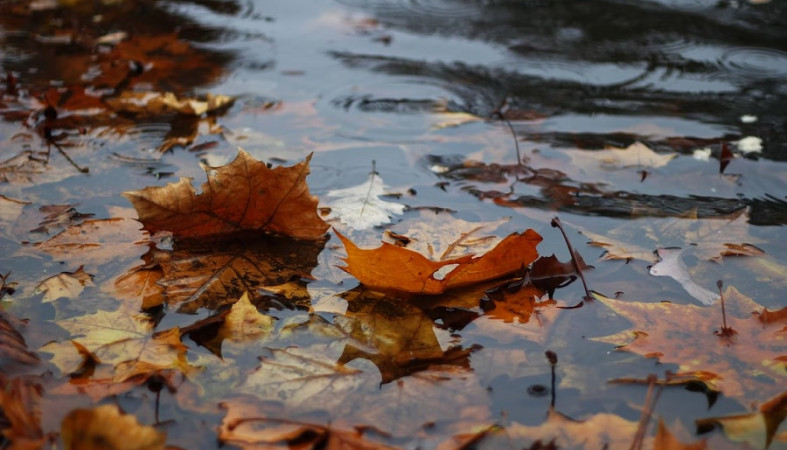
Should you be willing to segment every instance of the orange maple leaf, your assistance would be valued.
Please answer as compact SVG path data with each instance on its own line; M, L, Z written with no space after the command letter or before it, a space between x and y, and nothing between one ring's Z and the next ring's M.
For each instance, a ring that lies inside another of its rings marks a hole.
M311 195L305 180L309 172L309 158L291 167L269 168L266 164L256 160L241 149L235 160L225 166L204 168L207 174L207 182L202 185L202 193L197 195L190 178L183 178L178 182L162 187L147 187L143 190L124 192L124 196L132 202L146 231L171 231L175 238L191 238L225 234L241 231L267 231L302 239L318 239L324 236L328 226L317 214L318 199Z
M367 287L381 290L433 295L440 294L449 289L466 286L512 274L533 262L538 256L536 246L543 238L531 228L522 233L514 233L508 236L489 252L479 257L472 255L441 261L433 261L416 252L384 242L381 246L375 249L361 249L348 238L336 231L337 236L343 241L348 256L342 260L348 265L340 267L356 278ZM440 279L438 274L445 266L457 265Z
M682 373L694 373L701 371L705 383L712 389L722 391L726 396L750 399L782 392L787 375L787 326L787 317L769 311L731 286L724 293L726 308L726 323L734 332L734 336L719 332L722 327L722 315L720 310L700 306L675 304L667 302L645 303L610 299L594 293L596 299L633 323L632 329L618 334L592 339L619 345L617 349L630 351L649 357L656 357L663 363L677 363Z

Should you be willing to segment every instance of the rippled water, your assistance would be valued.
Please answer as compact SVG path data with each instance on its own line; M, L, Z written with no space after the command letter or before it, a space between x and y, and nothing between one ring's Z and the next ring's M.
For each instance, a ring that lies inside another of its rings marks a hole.
M538 251L568 257L564 242L548 222L556 214L568 225L574 246L596 269L588 274L592 289L633 299L668 299L691 304L692 298L670 279L648 277L647 263L596 261L602 252L576 232L581 229L603 234L628 224L693 214L714 219L747 207L750 215L748 233L766 253L759 266L736 258L721 264L690 260L697 282L711 289L719 277L772 308L783 306L787 197L787 2L695 1L468 0L134 1L114 2L7 2L0 6L0 71L7 80L0 90L0 195L41 205L69 203L100 218L132 214L122 192L192 177L200 184L205 176L198 164L221 165L233 159L239 145L260 160L291 164L314 152L309 185L316 196L363 183L373 168L410 209L402 220L412 220L425 211L452 210L458 218L475 222L512 218L500 229L505 232L533 228L546 237ZM538 345L512 334L490 337L473 323L447 332L442 317L434 323L440 339L497 350L526 349L529 355L542 355L545 348L573 349L565 360L586 373L584 386L564 386L559 398L565 413L579 416L609 410L635 421L645 389L608 387L605 382L624 361L636 375L659 369L648 359L626 356L584 338L620 331L621 322L602 321L585 307ZM108 296L95 289L87 305L51 306L32 294L35 283L52 274L78 268L44 257L22 256L23 240L10 228L0 233L0 274L11 271L21 287L6 309L51 328L50 319L89 310ZM544 383L545 368L531 362L514 364L505 374L486 377L486 353L478 352L471 367L485 384L493 416L528 424L541 423L548 400L526 390ZM117 86L189 96L211 93L237 97L233 106L218 114L186 119L173 114L145 119L126 112L106 114L87 100L112 97ZM661 166L638 161L627 167L609 167L583 155L609 147L625 147L638 141L673 159ZM352 288L355 282L337 271L334 239L314 270L313 300L322 289ZM708 412L705 401L675 390L664 393L663 410L687 424ZM103 266L86 267L97 274L96 284L109 283L120 268L137 264L141 251ZM161 319L161 327L192 324L196 318L171 312ZM576 282L559 292L562 300L573 305L583 296ZM723 143L737 154L722 176L718 170ZM741 403L723 398L711 413L740 412ZM189 447L195 437L173 425L173 443ZM352 236L367 244L376 243L382 229L371 229ZM50 335L35 332L27 336L32 346L43 345ZM116 62L107 57L124 42L133 42ZM135 67L134 52L156 62L148 67ZM47 132L61 137L62 152L47 143ZM653 244L644 224L637 237L645 247ZM132 410L147 401L133 395L123 400ZM98 43L100 38L126 32L120 43ZM524 161L519 166L514 138ZM59 113L52 120L47 105Z

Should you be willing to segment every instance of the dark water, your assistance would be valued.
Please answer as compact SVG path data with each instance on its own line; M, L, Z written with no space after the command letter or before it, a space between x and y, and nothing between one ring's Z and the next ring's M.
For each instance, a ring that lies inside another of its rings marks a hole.
M427 211L445 210L470 223L510 218L497 234L533 228L545 237L538 252L568 260L568 250L549 220L558 214L579 254L596 268L586 274L591 289L632 300L695 302L674 279L649 276L647 261L597 261L603 250L588 246L581 230L604 235L622 229L630 242L651 249L688 245L682 237L655 237L648 227L689 214L709 220L747 209L743 238L766 252L758 258L725 258L723 265L689 257L688 269L696 283L712 291L718 278L771 309L784 306L787 198L787 4L782 1L427 1L130 1L120 2L3 2L0 6L0 70L7 80L0 88L0 195L27 203L20 220L9 203L0 203L0 274L10 272L16 293L3 297L3 309L34 324L24 333L31 350L66 336L52 321L115 308L113 280L138 264L149 249L132 247L107 260L35 253L27 243L47 240L47 233L31 233L43 205L68 204L99 219L134 215L121 192L193 177L198 185L206 178L198 162L219 166L233 159L239 145L260 161L291 164L314 152L309 187L325 204L328 192L364 183L373 167L408 211L394 220L407 228ZM267 345L231 355L239 367L214 394L224 375L212 354L187 337L191 361L209 368L180 390L185 398L209 385L202 410L172 395L161 402L171 445L213 448L223 412L216 407L263 357L274 358L286 346L325 347L324 356L357 369L381 386L364 392L365 406L387 401L390 409L370 408L367 423L319 396L295 406L283 400L270 414L323 424L348 419L352 425L371 425L389 434L391 445L430 447L470 425L452 415L475 406L485 411L478 423L541 424L551 397L537 394L550 382L543 351L550 348L560 355L557 400L558 410L577 419L606 411L636 422L646 387L608 385L608 379L677 369L585 339L620 332L628 325L596 305L566 311L535 341L524 324L503 324L472 304L436 308L409 305L380 316L396 325L425 320L439 349L459 349L436 360L471 375L434 383L425 404L403 386L419 388L427 362L393 370L399 385L378 372L391 361L341 350L346 342L328 333L298 332ZM356 282L336 269L341 251L333 238L314 262L305 296L273 313L281 326L322 320L344 330L410 326L375 324L369 308L386 309L391 299L374 300L352 290ZM211 93L237 97L232 107L200 118L173 114L146 115L110 110L105 103L128 89L193 97ZM656 411L693 429L693 419L742 411L762 398L719 398L710 409L705 395L672 388L665 390ZM34 287L46 277L83 265L96 279L77 299L44 303ZM660 164L640 161L605 166L592 153L637 142L673 159ZM118 401L144 423L154 422L151 393L136 387ZM187 326L216 312L210 307L188 315L165 308L156 327ZM565 305L577 304L585 293L577 281L559 290L555 297ZM383 229L344 230L361 243L374 245ZM382 424L397 414L415 417L423 428ZM50 396L65 411L90 401ZM45 416L47 431L57 430L62 412ZM723 145L737 156L719 173ZM319 313L310 316L302 309L315 304ZM52 227L51 235L68 226L67 221Z

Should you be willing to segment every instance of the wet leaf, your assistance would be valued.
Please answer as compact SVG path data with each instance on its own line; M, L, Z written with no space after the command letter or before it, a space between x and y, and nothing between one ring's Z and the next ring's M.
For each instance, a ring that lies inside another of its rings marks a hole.
M29 231L36 232L50 234L53 230L65 228L70 225L75 225L86 219L92 218L95 214L86 214L80 213L74 208L78 205L66 204L64 205L46 205L39 208L39 212L45 215L36 228Z
M317 214L317 199L311 195L305 181L308 174L310 157L294 166L271 169L264 163L257 161L241 149L234 161L224 166L216 167L205 167L208 180L202 187L202 193L197 194L188 178L183 178L177 183L171 183L164 187L148 187L142 190L123 193L134 204L145 229L152 232L169 231L178 239L218 235L241 231L267 231L302 239L321 239L329 226Z
M419 253L386 243L376 249L368 250L359 248L349 239L337 232L344 245L348 255L344 260L347 264L343 269L352 275L368 288L423 294L439 294L449 289L470 285L506 276L521 270L534 261L538 255L535 247L543 238L533 230L527 230L523 233L515 233L508 236L489 252L477 258L471 255L437 262L428 259ZM438 272L445 267L450 270L444 274Z
M592 339L617 345L619 350L626 350L648 357L656 357L663 363L674 363L679 365L680 372L688 373L698 371L716 376L705 381L711 389L723 392L726 396L744 399L756 398L777 393L787 378L787 337L785 333L785 319L767 324L757 315L766 309L731 287L724 292L727 323L736 333L730 337L717 334L722 326L721 311L714 308L675 304L666 302L646 303L611 299L595 293L595 298L632 323L630 330L613 335Z
M700 419L695 421L699 433L705 432L716 427L720 427L727 438L735 442L748 444L757 449L766 449L773 443L777 431L787 416L787 392L782 392L761 405L758 411L752 413ZM781 444L787 443L787 436L780 437Z
M232 305L230 311L226 316L219 330L219 337L224 340L228 340L232 342L239 343L259 341L270 333L273 327L273 317L260 313L254 305L250 302L248 293L244 293L242 297Z
M198 116L232 106L234 99L228 96L208 94L202 99L179 98L171 92L139 92L127 91L106 100L107 104L116 111L122 112L156 116L176 113L191 116Z
M61 424L61 435L66 450L73 449L97 450L110 448L114 450L152 450L165 448L166 434L158 431L151 426L141 425L133 415L123 414L116 405L108 404L89 409L76 409L68 413Z
M379 174L372 172L367 181L359 185L348 188L329 191L327 195L335 199L327 202L331 209L331 217L337 218L343 223L354 229L359 230L370 228L390 222L393 215L399 215L403 213L405 206L399 203L384 201L378 197L384 195L385 184Z
M25 205L30 204L27 202L11 198L0 194L0 222L5 230L8 224L12 223L20 216Z
M61 298L75 298L83 291L86 286L93 286L92 280L94 276L84 271L83 266L80 266L76 272L64 272L46 279L37 285L34 292L36 294L44 294L43 302L51 302Z
M525 324L529 322L532 316L536 316L541 311L555 305L557 302L553 300L549 300L541 301L540 299L545 293L530 284L526 284L517 288L510 288L503 286L488 293L489 300L493 302L494 308L485 307L487 316L494 319L499 319L506 323L516 323Z
M175 328L154 333L152 320L145 314L120 309L112 312L101 311L88 315L56 321L58 325L70 332L74 340L89 351L95 360L114 366L113 381L122 382L136 376L166 369L175 369L187 374L197 370L188 363L186 356L187 347L181 343L179 330ZM46 344L41 350L55 355L60 371L67 374L76 372L84 359L70 342L56 343Z

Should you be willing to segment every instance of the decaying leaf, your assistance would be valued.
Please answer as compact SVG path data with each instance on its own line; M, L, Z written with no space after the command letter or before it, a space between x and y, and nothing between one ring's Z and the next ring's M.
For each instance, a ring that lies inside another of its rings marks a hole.
M390 222L391 216L402 214L405 206L399 203L384 201L378 197L384 195L384 182L378 173L372 172L367 181L359 185L348 188L329 191L327 195L336 199L327 202L331 209L331 217L336 217L343 223L354 229L359 230L370 228Z
M100 311L93 314L57 321L58 325L69 331L76 341L90 352L95 360L114 366L113 381L122 382L136 376L160 370L169 369L179 370L185 374L191 373L196 369L188 363L186 356L187 347L181 343L179 330L175 328L154 333L152 319L144 314L121 309L112 312ZM84 358L70 342L59 343L55 342L44 346L41 350L56 355L55 361L63 373L74 373L81 365Z
M766 449L773 443L775 438L783 445L787 444L787 433L782 433L778 436L775 435L787 416L787 390L760 405L759 411L745 414L700 419L696 421L697 431L701 433L720 427L728 439L740 443L746 443L756 449Z
M205 99L178 98L173 92L144 92L124 91L120 95L106 99L107 105L116 111L150 115L163 115L176 113L185 115L198 116L231 106L234 101L232 97L207 93Z
M92 280L94 276L84 271L84 266L80 266L75 272L64 272L46 279L37 285L34 294L44 293L43 302L51 302L61 298L75 298L83 291L86 286L93 286Z
M612 335L593 339L598 341L616 344L620 350L632 351L647 357L657 357L661 362L678 364L681 373L698 371L715 374L715 378L708 378L705 382L711 389L721 391L727 396L747 399L778 393L787 379L787 318L771 323L764 322L759 314L766 309L730 286L724 293L727 325L735 331L733 337L718 333L722 326L722 311L691 305L682 305L665 302L651 303L617 300L594 294L595 298L632 323L632 330Z
M84 449L89 450L111 449L116 450L153 450L165 448L166 434L158 431L151 426L141 425L137 420L135 416L122 413L115 404L107 404L90 409L76 409L68 413L61 424L61 434L65 449L70 450Z
M256 160L241 149L234 161L222 167L205 167L208 180L202 187L202 193L197 194L189 178L183 178L177 183L172 183L164 187L152 187L124 193L134 206L145 229L152 232L169 230L176 239L202 237L244 231L267 231L298 238L315 240L323 237L328 227L317 213L317 199L310 194L305 179L309 172L309 158L291 167L279 167L271 169L265 164Z
M529 229L522 233L515 233L508 236L489 252L477 258L472 255L437 262L428 259L419 253L387 243L376 249L368 250L359 248L351 241L340 233L336 232L344 244L348 256L344 260L348 266L341 267L369 288L429 295L442 293L449 289L465 286L506 276L521 270L534 261L538 255L535 247L543 238L534 231ZM450 270L444 274L440 270L444 268Z
M3 228L5 229L8 223L11 223L17 219L22 212L25 205L29 204L29 202L19 200L0 194L0 224L3 224Z

